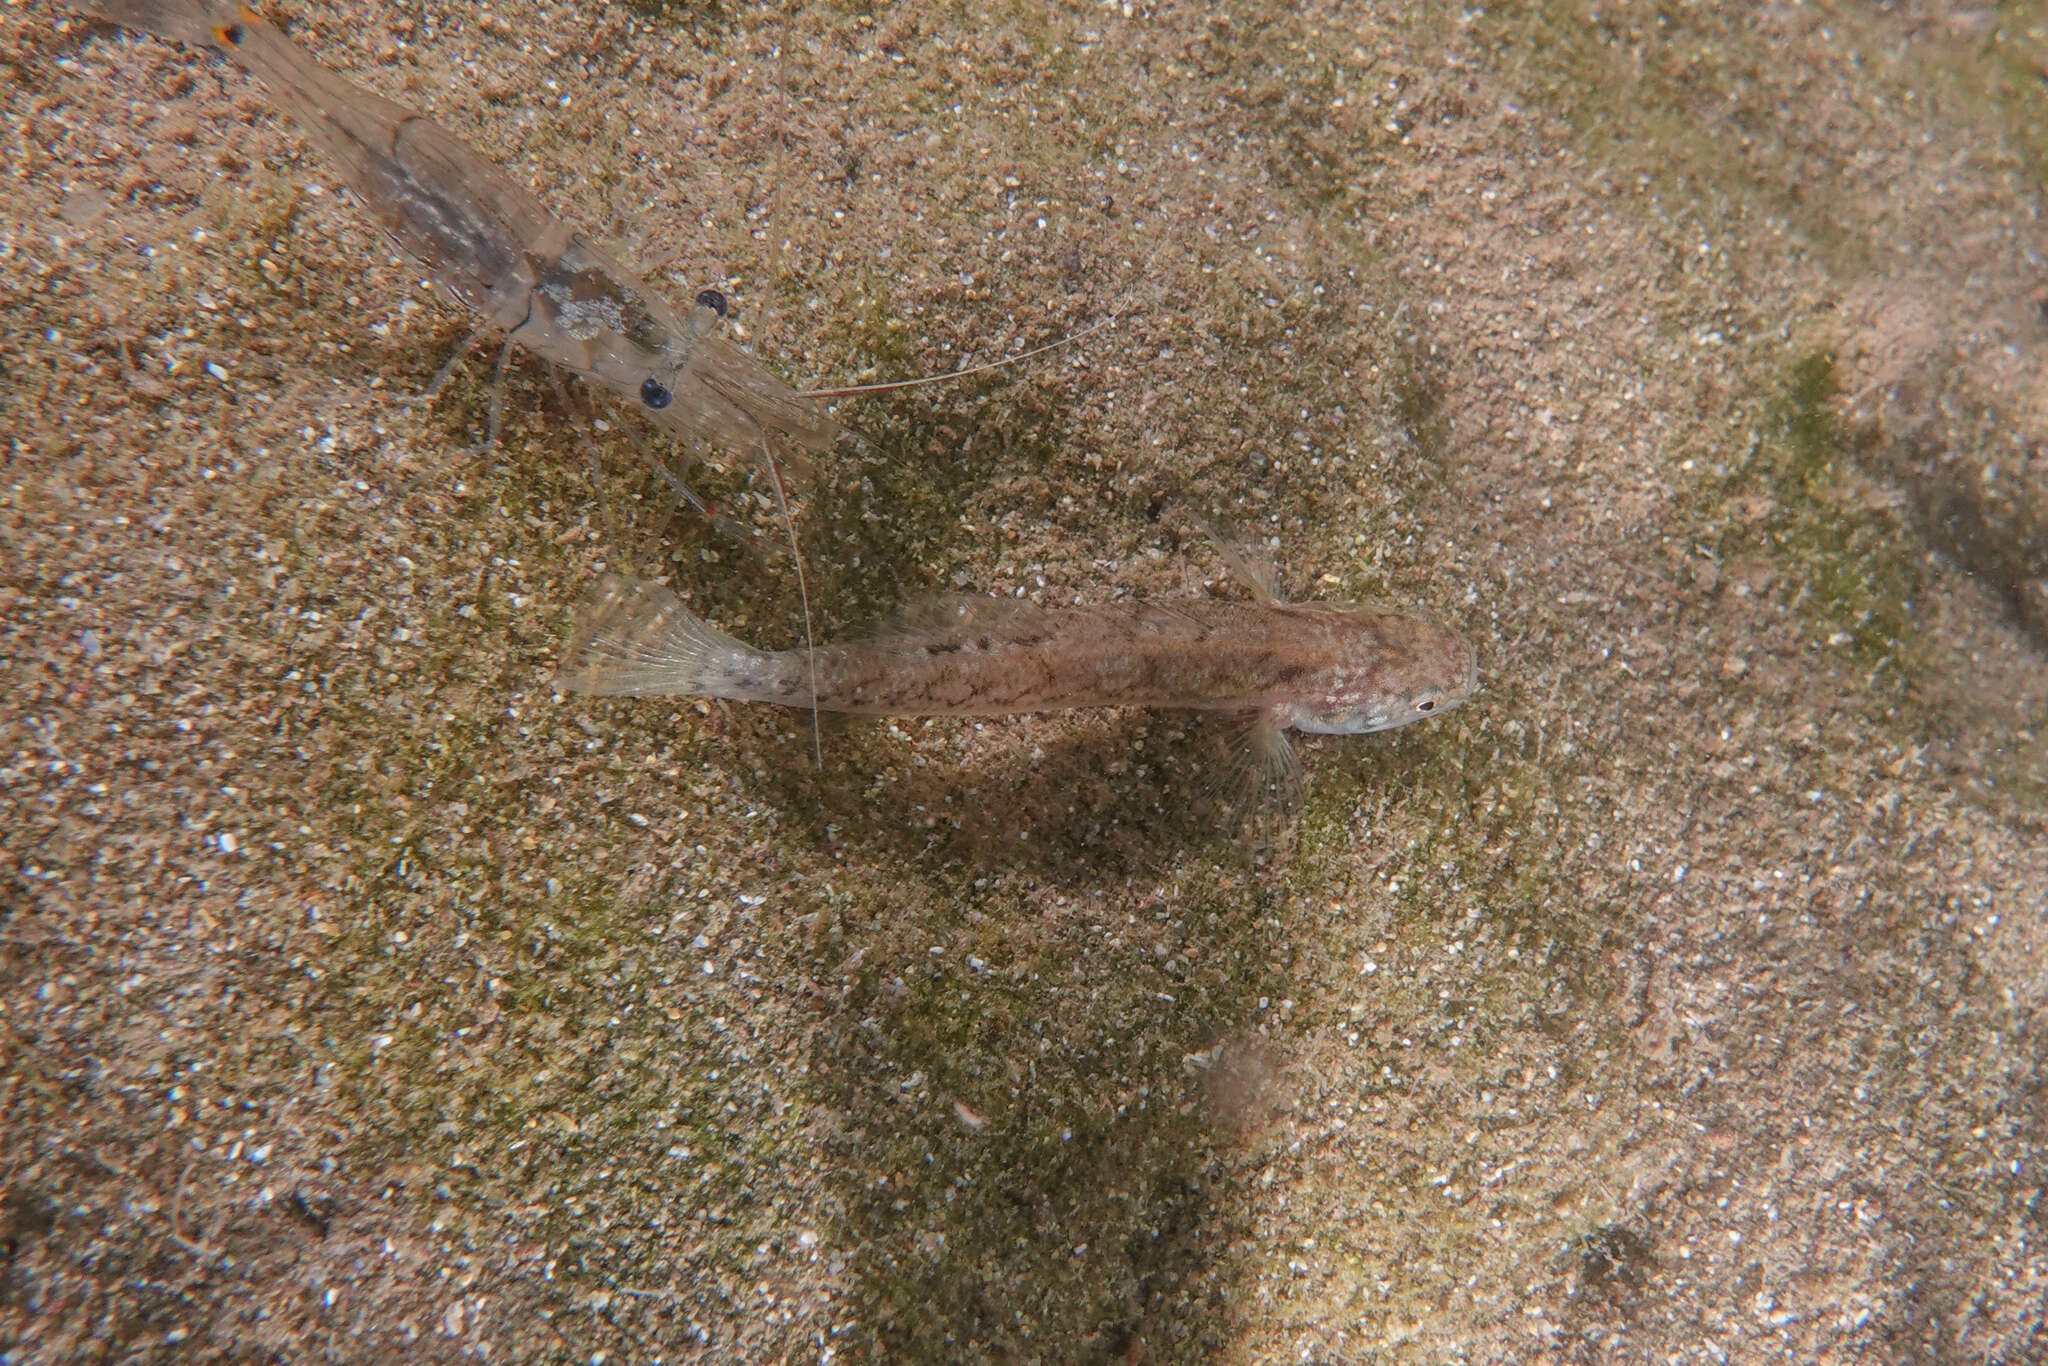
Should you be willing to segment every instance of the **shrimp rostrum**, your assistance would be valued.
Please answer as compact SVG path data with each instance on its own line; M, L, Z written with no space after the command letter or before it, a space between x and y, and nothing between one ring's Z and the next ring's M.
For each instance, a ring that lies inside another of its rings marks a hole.
M837 428L810 398L787 387L757 361L714 331L726 304L714 290L701 293L685 318L619 263L554 215L498 167L423 115L357 86L324 67L254 11L226 0L72 0L78 9L119 25L187 44L216 47L262 83L273 99L328 157L365 209L443 293L542 358L620 395L661 426L690 440L753 450L775 436L814 450L829 444Z

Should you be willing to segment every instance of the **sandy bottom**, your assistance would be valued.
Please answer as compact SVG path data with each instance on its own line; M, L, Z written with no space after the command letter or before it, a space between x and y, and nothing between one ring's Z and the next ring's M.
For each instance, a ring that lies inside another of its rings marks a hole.
M412 402L467 332L252 82L219 61L29 3L0 11L7 119L0 185L0 847L0 1361L2016 1362L2045 1354L2043 1020L2048 992L2048 320L2043 314L2048 32L2031 6L1552 7L1412 18L1430 6L885 8L507 4L485 11L296 4L284 18L321 61L438 119L680 300L722 289L732 335L799 385L939 373L1115 319L1078 345L990 376L839 405L849 435L807 465L785 451L817 630L835 637L937 591L1070 603L1236 593L1200 519L1265 543L1293 595L1420 605L1476 643L1483 685L1465 709L1386 737L1306 744L1307 799L1290 822L1231 833L1204 798L1232 763L1233 728L1168 714L1085 712L989 722L826 722L760 707L560 697L550 684L581 592L607 570L659 575L722 628L776 649L803 638L799 589L767 483L746 452L678 451L621 404L513 358L498 446L478 452L493 396L486 348L427 404ZM747 529L715 529L646 472L637 437Z

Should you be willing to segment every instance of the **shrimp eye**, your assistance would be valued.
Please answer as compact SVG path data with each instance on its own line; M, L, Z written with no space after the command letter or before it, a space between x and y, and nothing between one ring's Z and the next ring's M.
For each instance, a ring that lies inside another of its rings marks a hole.
M672 401L672 393L654 378L650 377L644 381L640 391L640 396L644 405L650 409L657 410L666 408Z
M1423 698L1415 704L1416 711L1425 714L1433 711L1437 705L1434 698Z
M713 289L704 289L697 294L696 301L700 306L711 309L721 318L727 317L728 303L726 298L720 291Z

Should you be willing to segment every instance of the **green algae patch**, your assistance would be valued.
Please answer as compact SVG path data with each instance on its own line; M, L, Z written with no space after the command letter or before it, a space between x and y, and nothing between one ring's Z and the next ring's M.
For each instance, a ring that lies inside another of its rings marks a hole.
M625 7L645 23L652 26L684 29L700 41L726 28L732 22L729 7L721 0L627 0Z
M1023 386L1006 386L1000 377L981 376L926 397L866 408L856 419L856 434L822 471L806 512L806 557L823 606L841 629L879 624L903 606L942 591L983 591L959 567L971 560L970 547L985 547L987 532L1005 522L1024 525L1054 509L998 498L990 489L990 470L1001 470L1012 491L1030 495L1068 446L1059 408Z
M938 914L893 933L862 932L858 898L840 913L842 931L869 946L822 1045L813 1080L826 1110L844 1117L829 1146L843 1213L834 1240L853 1250L847 1267L861 1327L846 1347L862 1355L938 1359L1031 1354L1069 1360L1127 1350L1134 1339L1173 1353L1219 1343L1221 1294L1236 1233L1227 1183L1238 1124L1257 1122L1257 1047L1262 1011L1285 979L1275 972L1280 922L1260 913L1268 898L1232 876L1196 875L1144 917L1125 916L1099 897L1032 894L1018 877L934 878L920 874ZM1086 968L1088 943L1129 969L1106 975Z
M1578 150L1604 176L1626 178L1726 223L1755 215L1790 223L1837 272L1861 274L1879 260L1878 249L1857 232L1855 218L1808 189L1814 166L1840 156L1820 129L1806 130L1793 111L1814 100L1789 82L1754 36L1751 15L1626 2L1589 15L1582 6L1551 0L1489 8L1475 17L1473 32L1505 70L1520 99L1555 116L1571 130Z
M1934 42L1928 65L1952 82L1958 102L1995 120L2001 134L2014 145L2027 172L2036 183L2048 183L2048 28L2038 7L2023 0L2007 1L1955 14L1933 34Z
M1861 706L1903 745L1921 746L1957 735L1975 736L1966 769L1984 771L1964 787L2001 811L2041 814L2043 793L2036 733L1979 693L1967 672L1957 677L1928 639L1925 603L1938 592L1935 562L1913 524L1895 510L1896 499L1867 473L1868 456L1842 417L1834 360L1827 350L1796 352L1761 412L1750 448L1713 492L1699 542L1714 547L1721 576L1730 576L1733 589L1777 602L1798 624L1799 646L1835 663L1845 681L1842 703ZM1823 764L1815 772L1840 777L1837 766Z
M1869 670L1888 670L1897 683L1911 681L1912 610L1921 586L1915 549L1902 525L1856 502L1851 482L1851 458L1833 401L1837 394L1833 358L1816 350L1796 359L1781 391L1766 410L1759 447L1751 454L1747 476L1738 474L1725 492L1738 524L1748 524L1795 577L1794 606L1809 607L1827 632L1830 647L1846 648Z

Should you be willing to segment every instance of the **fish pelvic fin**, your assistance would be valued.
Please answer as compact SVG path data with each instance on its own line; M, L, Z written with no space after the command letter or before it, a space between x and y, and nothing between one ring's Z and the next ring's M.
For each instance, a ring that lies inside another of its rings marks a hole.
M564 654L567 663L555 680L560 689L599 695L636 696L689 695L751 700L758 696L760 675L775 659L716 629L689 611L666 585L649 580L608 574L595 586L578 612L579 625Z

